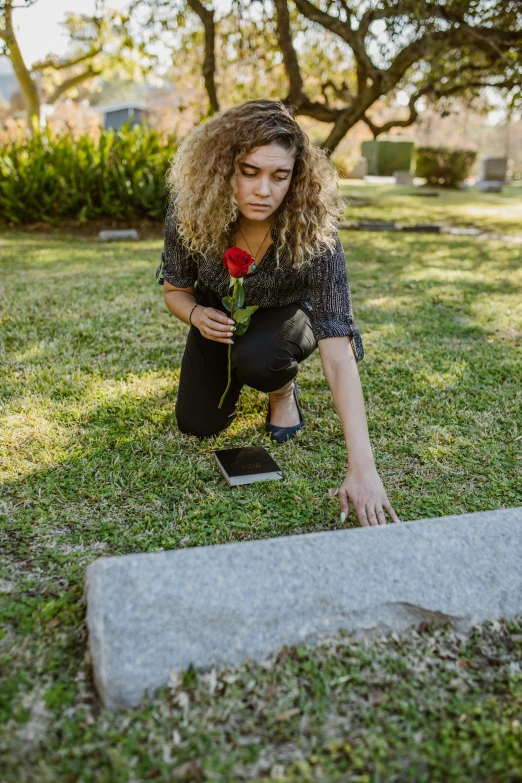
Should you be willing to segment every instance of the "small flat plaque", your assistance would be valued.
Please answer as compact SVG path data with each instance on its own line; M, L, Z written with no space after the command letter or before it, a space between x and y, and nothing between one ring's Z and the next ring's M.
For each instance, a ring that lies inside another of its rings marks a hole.
M139 239L138 233L134 228L129 230L104 230L99 232L98 239L101 241L135 241Z

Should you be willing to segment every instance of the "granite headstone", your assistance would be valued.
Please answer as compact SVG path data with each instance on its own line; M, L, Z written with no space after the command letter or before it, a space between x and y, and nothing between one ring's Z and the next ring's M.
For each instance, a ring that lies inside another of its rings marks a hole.
M282 646L312 642L341 629L361 633L402 630L425 621L449 621L462 631L487 618L512 617L522 612L522 507L395 524L168 551L99 558L88 567L86 579L87 620L90 652L96 685L105 707L136 706L145 695L168 683L170 670L238 664L248 658L260 661Z

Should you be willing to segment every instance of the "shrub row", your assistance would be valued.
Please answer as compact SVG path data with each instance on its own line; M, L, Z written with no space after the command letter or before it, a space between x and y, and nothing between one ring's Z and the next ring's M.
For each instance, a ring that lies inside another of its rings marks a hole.
M165 178L169 162L177 147L176 137L164 140L156 130L137 125L132 128L126 126L119 131L104 130L97 141L86 135L75 139L71 136L52 137L48 132L36 138L15 141L0 149L0 218L3 222L24 223L39 221L53 222L61 218L76 218L83 220L101 217L128 220L139 218L161 219L164 214L166 197Z
M424 146L416 149L416 163L415 176L424 177L429 185L455 188L466 179L470 172L476 157L477 152L466 149L454 149L442 147L432 147Z

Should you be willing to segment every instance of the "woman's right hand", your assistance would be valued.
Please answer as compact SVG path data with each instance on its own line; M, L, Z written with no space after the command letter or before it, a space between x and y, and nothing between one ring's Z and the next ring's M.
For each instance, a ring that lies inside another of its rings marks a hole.
M205 338L227 344L233 344L232 338L235 327L235 322L229 316L222 312L211 307L206 307L199 305L193 310L192 321L193 324Z

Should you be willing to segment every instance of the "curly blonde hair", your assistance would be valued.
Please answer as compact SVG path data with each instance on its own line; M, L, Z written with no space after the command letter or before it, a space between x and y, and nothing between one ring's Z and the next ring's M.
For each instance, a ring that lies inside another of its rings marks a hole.
M262 99L249 101L220 112L190 131L180 145L173 159L168 178L178 233L184 245L192 252L221 259L230 243L230 238L237 226L240 215L235 196L240 164L246 154L262 145L277 144L296 155L291 183L283 201L274 214L274 222L277 266L284 251L289 252L288 262L296 268L309 263L316 255L334 247L337 224L343 214L343 203L338 189L337 172L324 152L312 144L287 107L279 101Z

